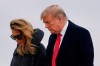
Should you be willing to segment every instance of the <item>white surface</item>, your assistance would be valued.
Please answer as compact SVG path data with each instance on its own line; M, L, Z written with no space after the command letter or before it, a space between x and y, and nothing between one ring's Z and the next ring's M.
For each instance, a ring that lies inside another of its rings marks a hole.
M70 20L77 24L86 28L90 31L94 46L94 51L95 55L94 60L94 65L96 66L100 66L100 39L99 41L100 37L100 26L99 28L100 22L100 6L99 8L100 4L99 5L100 1L100 0L39 0L41 1L35 0L0 0L0 66L10 66L10 63L12 58L13 52L16 46L16 42L14 41L9 37L11 33L9 26L9 24L12 19L19 18L23 18L30 22L32 23L30 24L32 24L34 28L38 28L42 29L45 33L45 35L42 41L42 42L45 46L46 48L48 41L48 40L50 33L44 26L44 25L40 19L40 15L43 9L49 5L53 4L57 4L61 6L64 9Z

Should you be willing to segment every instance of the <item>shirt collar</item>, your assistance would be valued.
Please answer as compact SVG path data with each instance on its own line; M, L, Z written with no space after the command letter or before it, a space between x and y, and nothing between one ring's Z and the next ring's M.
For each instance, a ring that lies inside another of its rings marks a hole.
M61 33L63 37L67 29L69 22L67 21L63 28L61 32Z

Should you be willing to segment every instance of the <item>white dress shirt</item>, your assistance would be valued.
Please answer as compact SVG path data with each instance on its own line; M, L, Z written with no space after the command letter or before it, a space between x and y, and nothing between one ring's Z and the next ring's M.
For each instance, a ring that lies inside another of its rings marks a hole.
M62 30L60 34L63 36L61 36L60 47L62 42L62 41L64 37L66 31L68 27L69 22L67 21Z
M67 21L62 30L60 34L62 35L61 38L61 39L59 47L60 49L61 44L63 39L68 26L69 22ZM54 48L55 50L55 45Z

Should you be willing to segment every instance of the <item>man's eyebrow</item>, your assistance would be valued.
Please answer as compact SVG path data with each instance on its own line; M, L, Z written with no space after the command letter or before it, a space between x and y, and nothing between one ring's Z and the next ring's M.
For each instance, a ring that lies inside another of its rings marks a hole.
M43 21L44 23L48 23L48 21Z

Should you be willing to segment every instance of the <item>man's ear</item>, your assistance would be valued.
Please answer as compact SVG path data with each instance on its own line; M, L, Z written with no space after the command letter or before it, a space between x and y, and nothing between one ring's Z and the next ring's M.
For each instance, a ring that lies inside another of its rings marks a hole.
M62 16L59 16L58 18L60 23L61 22L64 20Z

